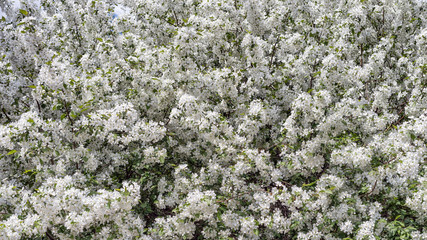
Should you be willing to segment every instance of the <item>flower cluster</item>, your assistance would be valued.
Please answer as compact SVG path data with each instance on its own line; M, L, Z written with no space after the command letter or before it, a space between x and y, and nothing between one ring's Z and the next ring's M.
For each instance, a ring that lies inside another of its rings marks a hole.
M427 2L415 0L193 0L179 1L165 0L21 1L19 7L11 0L1 1L0 38L0 239L333 239L427 239ZM122 14L116 17L114 9L122 9Z

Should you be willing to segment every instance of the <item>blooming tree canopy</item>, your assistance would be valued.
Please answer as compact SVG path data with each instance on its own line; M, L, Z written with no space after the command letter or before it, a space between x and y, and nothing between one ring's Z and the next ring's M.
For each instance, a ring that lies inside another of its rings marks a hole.
M23 1L18 10L10 0L3 0L0 5L5 16L0 19L0 239L331 239L427 239L427 2L414 0L59 0ZM126 14L113 18L114 9L118 6L127 9Z

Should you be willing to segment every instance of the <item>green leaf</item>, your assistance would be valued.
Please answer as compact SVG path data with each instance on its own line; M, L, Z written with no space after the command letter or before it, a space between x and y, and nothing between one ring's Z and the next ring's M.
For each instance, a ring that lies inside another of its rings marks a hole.
M321 71L318 71L314 73L313 77L317 77L316 76L321 74Z
M162 155L159 159L160 163L163 164L165 163L165 157L163 156Z
M330 189L326 189L324 192L328 194L332 194L333 193Z
M29 170L25 170L23 174L32 173L35 171L32 169Z
M101 38L96 38L98 41L103 42L103 39Z
M11 155L17 152L17 150L12 150L8 152L7 155Z
M301 187L308 187L313 185L316 184L317 180L311 183L301 185L303 186Z
M27 87L34 89L36 88L36 86L32 85L31 85Z
M19 8L20 13L26 16L28 15L28 12L26 10L20 9Z

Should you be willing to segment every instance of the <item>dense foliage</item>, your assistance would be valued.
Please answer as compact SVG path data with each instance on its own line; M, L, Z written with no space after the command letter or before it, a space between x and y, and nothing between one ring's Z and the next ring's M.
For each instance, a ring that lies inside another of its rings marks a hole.
M0 5L5 15L0 22L0 239L427 239L427 2L413 0L150 0L57 0L23 1L17 9L10 0L4 0ZM125 13L113 19L113 12L120 7Z

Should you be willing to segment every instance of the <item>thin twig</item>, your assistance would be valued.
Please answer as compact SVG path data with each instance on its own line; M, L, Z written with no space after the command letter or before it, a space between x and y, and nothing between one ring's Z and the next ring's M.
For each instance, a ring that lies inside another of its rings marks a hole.
M269 63L269 68L271 68L273 61L273 59L275 55L277 44L279 43L280 37L279 35L273 47Z
M396 159L396 157L394 157L388 161L384 163L386 165L390 163Z
M30 106L28 104L21 100L21 101L26 107L30 108Z
M2 111L10 123L12 121L5 111L3 107L2 110Z
M397 121L390 124L384 131L385 132L387 132L392 126L396 126L395 125L400 123L400 121L407 115L402 115ZM400 113L402 110L398 113L400 114Z
M180 26L177 16L174 10L172 10L176 23L177 26Z
M267 149L266 148L267 151L271 150L279 145L286 143L284 141L284 140L280 142L276 144L275 144Z
M385 23L385 10L383 5L382 14L382 37L384 37L385 33L384 27Z
M47 228L46 235L50 240L55 240L55 237L49 232L49 228L48 230Z
M383 132L387 132L393 125L395 125L399 124L402 119L407 115L405 114L403 114L398 120L390 124ZM399 115L405 110L406 106L408 103L408 101L406 101L399 106L404 105L405 105L398 113L397 115ZM421 95L422 94L420 94L414 102L417 102L419 99ZM422 93L424 89L424 87L421 92Z
M35 98L37 105L40 115L42 112L41 111L41 107L39 101L36 99Z
M26 79L27 77L29 81L33 84L34 84L34 81L27 72L24 68L22 68L20 69L24 72Z
M248 192L243 192L245 193L241 193L235 196L233 196L227 199L222 200L218 200L215 202L220 203L224 203L236 198L237 198L245 194L250 193Z
M246 191L248 192L244 192L239 194L235 196L233 196L227 199L221 200L216 200L216 203L224 203L236 198L240 197L246 194L248 194L253 191ZM265 192L267 192L267 191L263 189L258 189Z
M74 131L74 122L70 116L70 112L68 106L67 107L67 103L65 100L63 101L66 112L66 115L71 124L71 131L73 134L73 136L75 132ZM78 148L77 147L76 143L72 140L71 139L74 149ZM76 161L76 166L78 170L78 165Z
M82 46L81 40L81 36L78 30L77 29L77 24L75 23L75 19L74 21L75 31L76 33L79 45L79 48L83 47Z
M375 189L377 184L377 180L376 180L373 187L372 187L371 191L368 192L363 195L364 196L369 196Z
M286 187L291 188L292 186L293 185L288 182L286 181L281 181Z
M64 104L66 112L67 117L69 120L72 126L74 125L74 121L71 119L69 110L67 104L66 100L65 102L64 100Z

